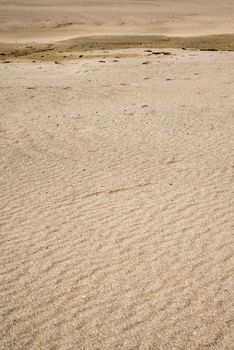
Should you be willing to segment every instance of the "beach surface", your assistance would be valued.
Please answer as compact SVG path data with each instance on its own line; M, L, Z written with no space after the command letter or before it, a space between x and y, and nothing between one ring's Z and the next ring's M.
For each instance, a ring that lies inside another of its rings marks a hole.
M0 1L0 248L0 349L15 350L139 350L233 350L233 248L234 218L234 102L233 1L158 1L156 6L154 1L59 1L23 1Z
M136 35L143 34L148 35L152 34L172 36L195 36L227 33L228 34L234 34L234 23L233 19L234 7L234 0L185 0L111 0L39 0L0 0L0 41L15 42L43 41L51 43L51 41L63 40L80 36L97 35L107 36L112 35Z

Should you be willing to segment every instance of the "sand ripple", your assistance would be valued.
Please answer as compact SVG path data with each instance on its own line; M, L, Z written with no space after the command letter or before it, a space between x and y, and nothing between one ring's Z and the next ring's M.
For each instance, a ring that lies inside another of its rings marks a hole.
M28 63L0 65L1 105L0 134L1 172L0 176L1 284L1 349L129 349L232 349L232 344L232 261L234 194L233 53L206 53L171 50L169 56L153 57L141 50L140 57L119 59L117 63L108 57L103 65L96 59L84 60L78 64L57 65ZM150 64L142 65L146 58Z

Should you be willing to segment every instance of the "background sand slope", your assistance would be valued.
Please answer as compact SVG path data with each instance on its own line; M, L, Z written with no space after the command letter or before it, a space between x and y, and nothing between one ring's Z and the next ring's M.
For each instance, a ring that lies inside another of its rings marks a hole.
M192 0L161 0L157 1L151 0L138 1L134 0L92 0L88 1L84 0L62 0L58 1L46 0L20 0L16 1L8 0L0 0L0 42L44 41L48 42L82 36L93 35L131 35L142 34L146 35L151 34L173 36L193 36L217 34L221 34L225 33L230 34L234 34L234 23L233 19L234 7L234 0Z

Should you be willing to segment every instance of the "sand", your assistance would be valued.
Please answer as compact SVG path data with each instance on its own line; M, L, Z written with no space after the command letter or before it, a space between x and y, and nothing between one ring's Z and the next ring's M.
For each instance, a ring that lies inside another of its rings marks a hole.
M202 1L159 1L157 8L152 1L103 2L63 1L40 1L10 1L6 3L0 0L0 100L0 247L0 294L0 348L19 350L58 349L71 350L170 350L233 349L233 252L234 210L234 59L231 16L233 1L208 2L201 7ZM75 21L77 13L81 14L85 36L79 35L79 24L74 24L75 37L68 35L63 42L56 30L65 30L63 26L52 29L55 24ZM173 35L166 30L160 31L157 16L153 16L153 9L173 27ZM109 26L116 27L124 17L127 30L116 37ZM102 36L92 26L94 13L101 23ZM46 42L40 38L45 30L57 39ZM140 37L127 33L136 21ZM151 14L155 21L152 35L148 19ZM17 42L12 41L8 33L18 33ZM33 16L22 19L26 9ZM47 17L51 19L45 28L41 28ZM117 12L121 14L108 21ZM130 16L133 5L135 13ZM184 28L184 35L178 32Z
M52 0L0 0L0 41L4 40L9 41L44 41L49 42L60 39L76 38L77 36L98 35L155 34L173 36L193 36L217 34L234 34L234 23L233 19L234 7L234 0L228 0L156 0Z

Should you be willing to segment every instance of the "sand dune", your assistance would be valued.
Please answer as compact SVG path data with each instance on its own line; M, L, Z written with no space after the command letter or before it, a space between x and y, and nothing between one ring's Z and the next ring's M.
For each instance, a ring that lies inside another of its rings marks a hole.
M231 266L232 258L234 197L233 176L234 125L233 120L233 53L203 52L169 50L170 55L149 55L145 50L126 50L133 57L126 58L84 59L78 64L15 63L10 65L0 65L1 83L1 232L1 312L2 316L1 349L232 349L232 281ZM117 58L125 51L114 51Z
M0 0L0 42L49 42L91 35L152 35L185 36L214 35L226 33L229 34L234 34L234 23L233 19L234 7L234 2L230 0L195 0L161 0L157 1L153 0L138 1L132 0L89 0L63 0L59 1L47 0L27 0L10 1Z
M37 0L27 1L22 0L5 2L0 0L0 60L5 60L23 58L44 61L53 61L58 60L67 61L79 57L83 52L96 50L143 47L160 48L184 48L204 50L219 50L234 51L234 23L233 19L234 7L233 1L192 1L172 0L150 1L130 1L116 0L111 2L106 0L78 1L51 1L47 0L38 2Z
M160 1L40 0L0 0L0 250L0 349L7 350L216 350L233 350L233 250L234 210L234 40L233 1L171 0Z

